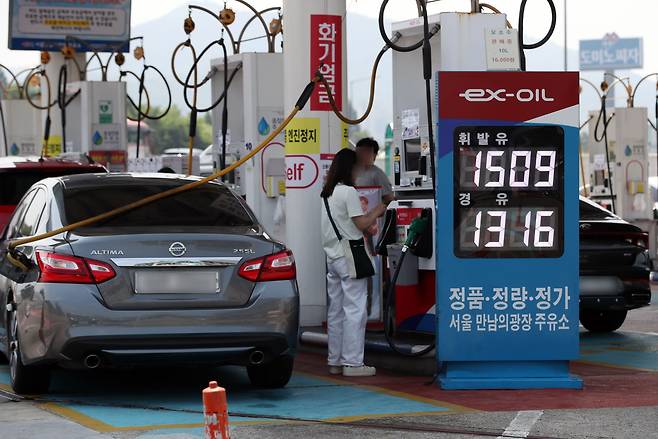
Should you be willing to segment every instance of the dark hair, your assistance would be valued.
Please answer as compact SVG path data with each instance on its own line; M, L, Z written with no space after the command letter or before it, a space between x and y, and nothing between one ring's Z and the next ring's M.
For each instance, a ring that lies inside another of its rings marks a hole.
M356 143L356 148L365 147L372 148L373 152L377 154L379 150L379 146L378 142L374 139L370 137L366 137L361 139Z
M353 170L356 163L356 154L353 150L345 148L339 151L335 156L328 170L325 183L321 193L321 198L327 198L331 196L337 184L341 183L350 186L354 186L353 175Z

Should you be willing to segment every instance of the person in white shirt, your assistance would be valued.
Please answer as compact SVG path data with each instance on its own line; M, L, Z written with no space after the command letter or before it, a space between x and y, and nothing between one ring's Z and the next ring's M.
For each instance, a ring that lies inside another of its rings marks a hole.
M328 336L328 357L329 373L347 376L373 376L376 372L374 367L367 366L363 363L367 312L367 278L355 279L350 277L348 263L341 245L323 203L321 219L322 245L327 257L327 286L329 303L327 314ZM337 153L328 171L321 197L327 199L332 218L343 239L356 240L363 238L363 231L371 227L386 210L386 204L381 203L368 213L363 212L358 192L354 187L354 180L357 172L356 153L349 149L343 149Z

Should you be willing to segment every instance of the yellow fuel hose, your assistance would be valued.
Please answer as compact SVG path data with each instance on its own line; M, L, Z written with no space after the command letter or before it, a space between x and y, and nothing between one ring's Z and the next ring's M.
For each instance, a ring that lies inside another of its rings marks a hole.
M333 112L340 120L349 125L357 125L364 121L370 114L374 102L375 84L378 66L383 55L390 48L387 44L378 54L372 68L370 80L370 91L368 105L364 114L360 117L355 119L351 119L342 114L335 101L331 87L323 75L319 74L321 84L322 84L326 92L331 107Z
M315 84L319 81L319 77L316 76L305 88L293 109L282 123L275 129L255 148L246 155L231 165L209 176L197 181L193 182L156 194L144 198L115 209L57 229L49 232L30 237L9 241L8 246L9 250L13 250L18 246L30 243L37 241L93 224L168 197L188 191L203 185L231 172L253 157L270 143L290 122L305 105L313 91ZM22 270L25 266L13 257L9 257L8 251L8 261Z
M270 134L265 140L249 153L228 167L200 180L159 193L144 198L115 209L57 229L49 232L34 236L11 241L8 246L11 250L18 246L44 239L104 220L168 197L193 189L231 172L251 158L266 146L279 134L298 112L299 108L295 107L281 125Z
M384 54L390 49L390 45L386 44L379 52L373 64L371 72L368 106L365 112L362 116L355 119L351 119L342 114L340 110L337 106L334 98L332 89L324 77L320 72L316 73L327 94L331 108L334 113L340 120L349 125L357 125L364 121L370 115L374 101L376 76L380 61ZM398 41L402 34L396 33L391 40L394 43Z

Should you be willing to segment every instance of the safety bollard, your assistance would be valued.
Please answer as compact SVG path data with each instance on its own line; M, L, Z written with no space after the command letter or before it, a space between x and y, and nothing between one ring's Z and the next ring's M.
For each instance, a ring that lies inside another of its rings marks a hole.
M211 381L206 389L203 390L202 395L204 410L205 439L230 439L228 417L226 393L224 388L218 386L217 381Z

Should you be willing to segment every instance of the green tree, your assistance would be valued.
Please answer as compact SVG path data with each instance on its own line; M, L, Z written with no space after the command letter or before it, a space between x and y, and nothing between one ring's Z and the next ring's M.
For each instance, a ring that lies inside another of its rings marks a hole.
M145 122L150 126L151 130L152 152L157 155L169 148L182 148L188 146L189 126L189 115L182 114L181 110L176 106L172 106L169 110L166 115L159 119L146 119ZM207 118L202 115L197 120L196 135L194 141L194 147L202 149L206 148L212 141L212 127ZM158 107L154 107L150 109L149 114L160 114L165 109ZM136 118L137 112L131 107L128 112L131 117Z

